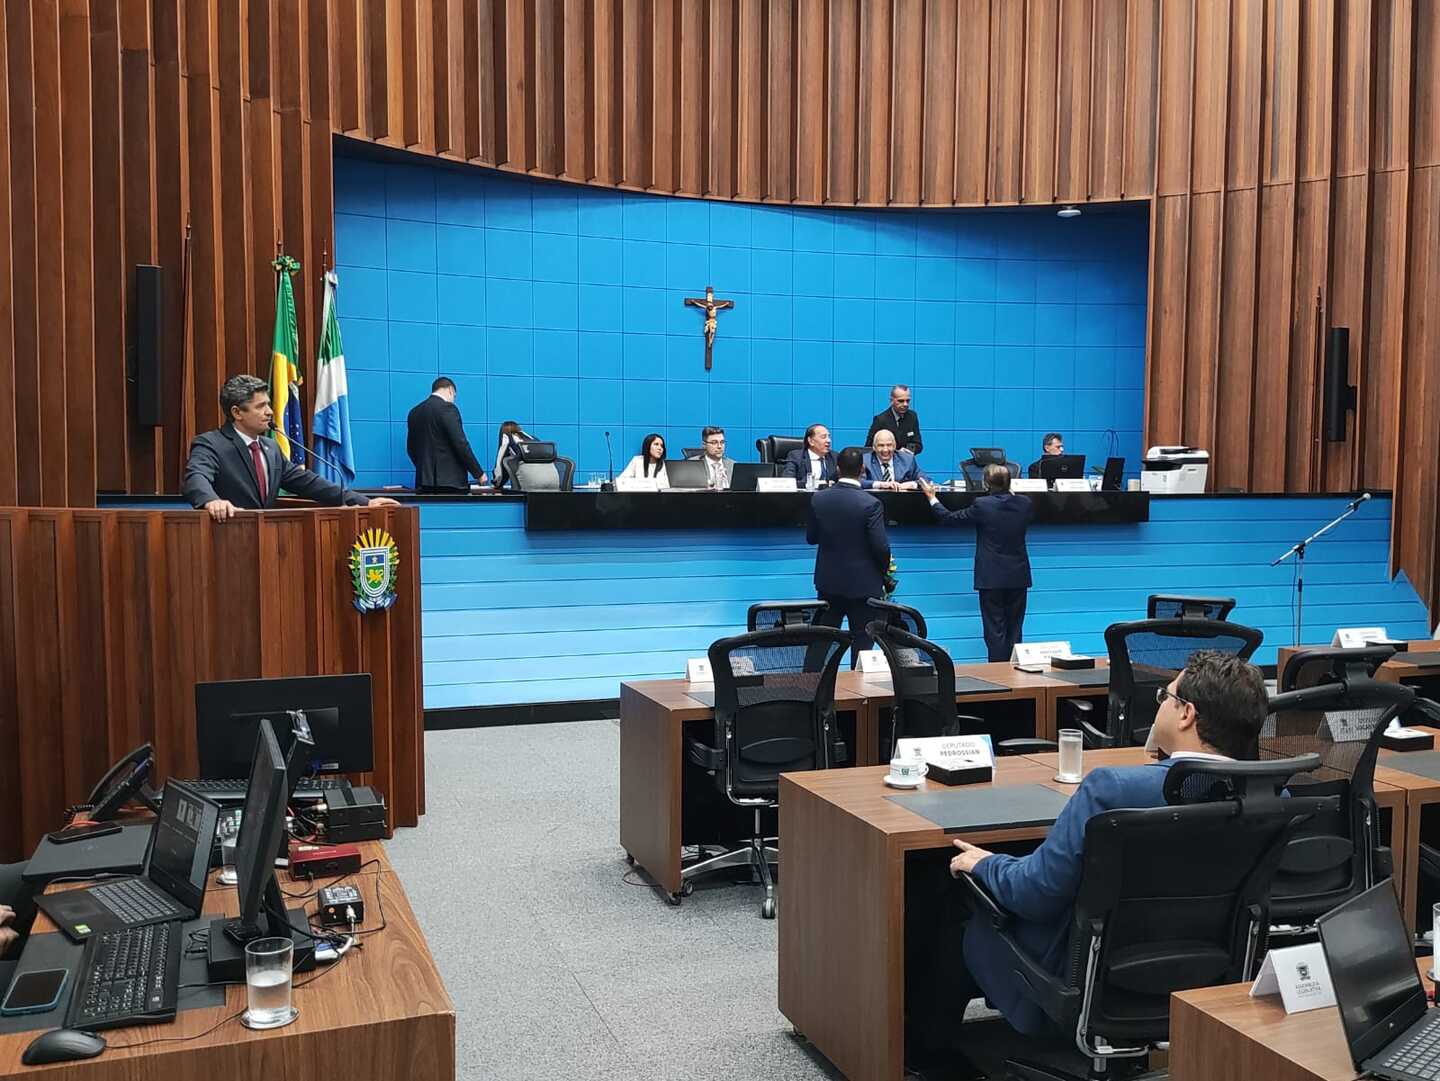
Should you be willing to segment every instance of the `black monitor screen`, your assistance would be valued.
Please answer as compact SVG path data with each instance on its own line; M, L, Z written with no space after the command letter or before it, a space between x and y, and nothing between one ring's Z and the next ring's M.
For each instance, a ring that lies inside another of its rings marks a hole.
M1387 880L1320 918L1317 925L1345 1032L1357 1066L1421 1016L1427 1004L1408 935L1398 909L1392 885Z
M1108 457L1103 473L1102 490L1115 491L1121 490L1123 482L1124 457Z
M1040 476L1047 480L1062 479L1078 479L1083 477L1085 461L1084 455L1051 455L1040 458L1039 468Z
M289 709L304 711L315 743L307 768L307 773L366 772L374 769L370 675L363 673L337 676L317 676L196 683L196 729L201 779L231 779L245 777L249 772L259 719L269 719L282 746L290 745Z
M152 832L148 872L150 879L173 896L197 909L204 893L219 809L215 804L175 781L166 784L160 816Z
M285 763L272 727L268 721L262 720L259 725L235 855L235 863L240 909L238 924L243 928L251 929L264 926L269 914L262 912L264 893L274 874L274 863L285 826L287 785Z
M703 489L709 486L709 469L702 458L692 460L675 460L666 462L666 471L668 483L671 488L680 488Z

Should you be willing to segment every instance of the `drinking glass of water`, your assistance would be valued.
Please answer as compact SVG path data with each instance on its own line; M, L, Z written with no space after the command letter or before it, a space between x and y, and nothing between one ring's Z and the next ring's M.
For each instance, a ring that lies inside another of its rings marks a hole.
M1077 729L1063 729L1058 732L1059 764L1056 779L1063 783L1079 783L1083 777L1082 757L1083 751L1083 733Z
M247 943L245 950L247 1009L242 1016L242 1022L251 1029L266 1029L284 1026L294 1020L299 1011L291 1004L292 985L293 941L288 938L260 938Z

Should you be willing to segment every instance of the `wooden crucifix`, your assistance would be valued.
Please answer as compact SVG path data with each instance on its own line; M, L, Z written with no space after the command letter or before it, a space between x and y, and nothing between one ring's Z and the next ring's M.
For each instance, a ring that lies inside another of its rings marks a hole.
M713 345L717 328L717 312L735 307L735 301L715 299L713 286L707 285L704 298L688 297L684 300L685 305L702 309L705 314L703 329L705 340L705 370L712 370Z

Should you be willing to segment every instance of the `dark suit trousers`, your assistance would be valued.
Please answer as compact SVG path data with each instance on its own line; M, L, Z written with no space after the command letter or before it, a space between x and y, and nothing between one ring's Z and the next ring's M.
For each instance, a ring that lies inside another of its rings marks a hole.
M983 631L989 662L1009 661L1014 644L1022 640L1023 624L1027 601L1027 590L1023 588L1010 589L978 589Z
M868 604L868 597L852 598L821 594L828 607L825 613L815 620L817 624L838 628L844 619L855 640L851 651L852 667L857 653L872 648L872 640L865 631L866 624L880 616Z

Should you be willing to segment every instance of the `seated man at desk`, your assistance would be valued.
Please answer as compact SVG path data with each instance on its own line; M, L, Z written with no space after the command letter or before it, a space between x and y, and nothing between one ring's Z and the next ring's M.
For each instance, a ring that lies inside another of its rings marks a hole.
M888 430L883 429L875 433L872 448L864 453L865 468L862 477L862 487L896 491L912 491L917 489L922 475L915 455L907 450L897 449L895 434Z
M1095 768L1080 784L1038 848L1024 857L992 853L957 839L950 875L972 874L1001 907L1017 917L1013 932L1024 947L1057 975L1066 965L1071 916L1082 874L1084 830L1091 816L1118 808L1161 807L1166 771L1173 762L1186 757L1251 758L1267 711L1267 695L1261 671L1235 655L1200 650L1163 691L1148 747L1160 760L1150 765ZM1033 1003L1020 976L1005 962L1006 952L991 926L979 920L962 923L948 914L963 905L949 884L934 918L941 922L941 941L934 971L940 993L910 1011L911 1032L922 1047L940 1048L955 1040L954 1032L969 999L983 995L1021 1034L1054 1034L1044 1013Z

